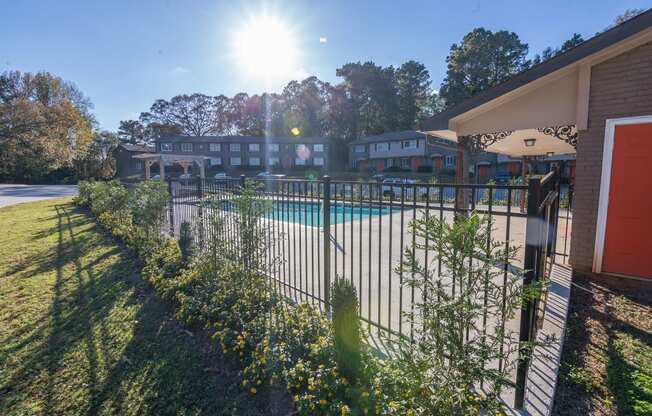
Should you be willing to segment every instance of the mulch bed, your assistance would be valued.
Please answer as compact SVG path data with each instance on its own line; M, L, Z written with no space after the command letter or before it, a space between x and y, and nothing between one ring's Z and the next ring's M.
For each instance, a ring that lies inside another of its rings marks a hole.
M553 411L552 415L629 415L648 414L647 410L652 408L652 391L647 390L652 376L650 357L652 353L652 282L627 284L618 278L602 279L576 274L573 278L570 308ZM642 390L641 383L645 386Z

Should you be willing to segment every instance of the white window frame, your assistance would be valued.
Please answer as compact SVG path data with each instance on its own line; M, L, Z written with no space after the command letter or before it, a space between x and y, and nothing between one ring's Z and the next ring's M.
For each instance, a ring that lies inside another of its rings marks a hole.
M280 148L278 143L271 143L269 144L268 145L268 151L271 152L279 152Z
M171 143L160 143L161 152L172 152L173 150L173 144Z
M296 157L295 160L295 166L305 166L307 164L305 159L298 157Z
M222 165L222 162L221 157L213 157L215 158L210 158L210 165L213 166L218 166Z
M386 152L390 150L391 146L392 145L388 142L378 142L380 143L375 143L374 148L375 151L378 152ZM383 149L379 149L379 147L383 147Z
M182 143L181 142L180 147L181 152L187 153L191 153L193 150L193 144L191 143Z
M364 153L366 150L365 145L355 145L354 152L357 153Z
M400 167L403 169L409 169L410 167L410 158L401 158L400 163Z
M212 152L221 152L221 144L219 143L210 143L209 146L209 151Z
M261 164L261 162L260 157L249 157L248 164L250 166L260 166Z
M417 149L418 147L418 141L415 139L411 140L405 140L401 142L401 145L402 149Z
M313 165L316 166L324 166L325 161L323 157L314 157L313 160Z
M606 228L608 217L608 210L613 156L615 133L615 128L622 125L641 124L645 124L652 123L652 115L645 115L647 116L630 117L611 119L606 120L604 144L603 149L602 171L599 198L598 213L596 225L596 232L594 248L593 265L593 273L601 273L603 260L606 235Z
M271 166L279 166L280 164L280 158L278 157L273 156L268 158L268 165Z
M295 146L295 150L298 151L303 149L307 149L307 146L304 144L296 144Z
M249 144L248 145L248 151L251 152L260 152L260 144L258 143L251 143Z
M229 151L232 152L240 152L241 150L241 144L239 143L231 143L229 146Z
M233 166L241 166L242 163L241 158L242 157L237 156L239 157L231 157L230 160L230 165Z
M313 147L313 152L318 152L323 153L324 151L324 144L314 144Z
M454 155L445 155L444 160L444 165L447 167L454 167L456 162L456 156Z

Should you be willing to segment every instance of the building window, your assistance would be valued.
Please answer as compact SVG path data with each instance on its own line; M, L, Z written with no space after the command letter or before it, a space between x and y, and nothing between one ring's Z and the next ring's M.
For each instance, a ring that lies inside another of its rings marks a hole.
M162 152L172 152L173 150L173 144L171 143L161 143L160 146Z
M143 162L141 161L136 161L135 164L135 168L138 169L143 169Z
M210 165L213 166L217 166L222 164L222 162L221 158L217 157L219 158L210 158Z
M276 166L280 165L280 159L277 157L270 157L268 160L269 167L270 166Z
M295 159L295 165L298 166L302 166L306 165L306 163L305 159L298 157L296 158Z
M181 151L184 152L191 152L193 151L193 147L192 143L181 143Z
M258 157L250 157L249 160L249 165L252 166L260 166L260 158Z
M383 143L376 143L375 146L375 151L378 152L384 152L389 151L390 147L390 144L385 142Z
M259 152L260 150L260 144L256 143L252 143L248 145L248 148L249 152Z
M268 150L271 152L278 152L279 150L279 144L273 143L275 144L268 144Z
M299 151L304 151L306 149L306 145L304 144L296 144L295 147L296 150Z
M418 147L418 143L417 140L409 140L405 141L402 141L401 143L402 149L415 149Z
M404 168L409 168L410 166L410 162L409 158L401 158L401 167Z
M240 152L241 148L240 143L232 143L231 145L230 143L229 150L232 152Z
M313 147L313 151L316 152L324 152L324 145L322 144L314 144Z
M231 166L240 166L241 164L241 158L239 157L232 157L231 156L230 161Z
M394 160L392 159L387 159L385 162L385 166L388 168L393 167L394 165Z
M323 166L324 164L324 158L322 157L315 157L313 160L313 164L316 166Z
M356 145L354 149L355 152L358 153L364 153L365 151L366 150L364 145Z
M455 163L456 159L455 155L446 155L445 158L445 164L447 167L451 167L455 166Z
M221 150L221 144L217 143L210 143L209 146L209 151L212 152L220 152Z

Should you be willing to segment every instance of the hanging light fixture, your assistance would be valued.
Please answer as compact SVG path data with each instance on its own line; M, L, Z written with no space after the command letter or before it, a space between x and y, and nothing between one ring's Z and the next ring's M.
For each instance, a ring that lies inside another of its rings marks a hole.
M554 152L550 152L552 151L546 153L546 157L550 158L551 157L554 155Z
M526 147L533 147L535 145L536 139L534 138L527 138L523 140Z

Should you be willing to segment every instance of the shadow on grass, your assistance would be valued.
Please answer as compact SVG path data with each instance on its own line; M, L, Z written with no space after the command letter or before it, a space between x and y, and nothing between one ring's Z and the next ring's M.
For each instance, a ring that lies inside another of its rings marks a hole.
M7 352L24 355L19 368L14 369L0 392L0 396L14 396L3 405L0 399L0 410L10 402L20 405L21 397L26 400L36 392L41 399L44 414L241 414L245 415L288 414L287 410L269 411L274 408L287 409L284 393L267 392L265 397L250 398L240 387L237 370L225 364L223 359L197 337L190 335L169 318L169 309L156 298L136 273L136 260L115 246L112 239L84 226L89 222L85 215L81 220L76 215L84 215L69 205L57 205L57 226L39 234L40 239L57 232L57 246L14 267L19 278L56 270L51 303L46 317L34 327L19 326L11 336L26 336ZM43 376L36 380L36 369L42 369Z

